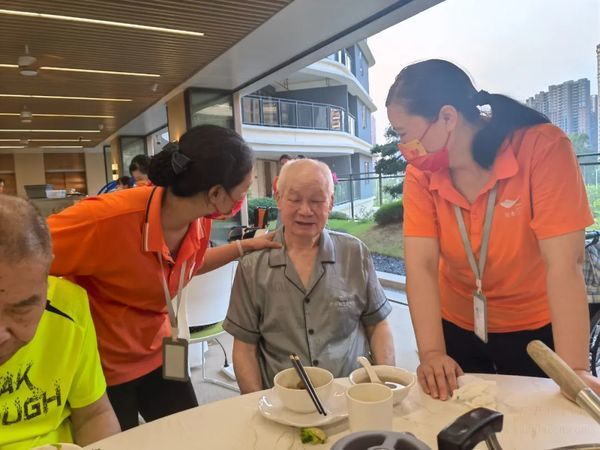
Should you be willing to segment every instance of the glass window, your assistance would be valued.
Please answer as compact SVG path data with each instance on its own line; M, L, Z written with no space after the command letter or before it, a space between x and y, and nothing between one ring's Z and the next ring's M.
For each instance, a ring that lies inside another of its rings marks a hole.
M231 93L227 91L219 90L199 89L197 88L188 90L189 120L191 126L206 124L218 125L230 129L235 129L234 125L233 108L233 99ZM211 242L215 245L221 245L227 243L227 238L231 228L241 225L241 212L231 218L226 220L215 220L212 222L211 237Z
M152 134L147 142L148 149L148 153L153 155L159 153L163 148L166 144L170 142L168 127L165 127Z
M279 102L276 100L263 100L263 123L266 125L279 125Z
M296 104L293 102L280 101L281 121L281 126L297 127Z
M327 107L323 106L313 105L313 112L314 128L319 129L328 129L327 118Z
M256 98L248 97L242 97L242 111L243 123L250 124L260 124L260 99Z
M364 172L366 175L365 184L370 184L370 164L369 162L365 162L364 165Z
M232 129L234 128L232 97L230 93L226 91L214 90L194 89L189 91L189 104L190 124L192 127L197 125L208 124L216 125Z
M146 142L145 137L141 136L120 136L120 145L122 160L122 165L123 175L129 175L129 167L132 160L135 156L142 154L147 154L146 147Z
M298 124L299 127L309 128L313 128L313 117L312 106L309 104L305 104L299 103L297 104Z
M367 128L367 124L368 116L367 108L365 104L363 104L361 105L362 109L362 128L365 129Z
M352 59L349 53L350 52L345 51L345 58L344 63L348 70L352 72Z

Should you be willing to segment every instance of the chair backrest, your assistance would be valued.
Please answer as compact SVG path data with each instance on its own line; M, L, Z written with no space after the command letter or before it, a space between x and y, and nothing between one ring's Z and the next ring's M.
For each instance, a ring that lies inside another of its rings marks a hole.
M227 312L233 279L238 262L232 262L228 264L205 274L195 276L185 288L187 301L188 322L190 327L195 326L200 326L215 323L224 320Z
M257 207L255 211L254 226L254 227L259 228L266 228L268 225L268 214L270 210L270 208L261 207Z

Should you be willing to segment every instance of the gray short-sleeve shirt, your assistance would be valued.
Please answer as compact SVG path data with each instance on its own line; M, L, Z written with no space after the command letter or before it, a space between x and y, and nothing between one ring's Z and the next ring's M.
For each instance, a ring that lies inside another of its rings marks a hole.
M358 366L356 360L357 356L369 354L370 349L364 326L373 325L386 318L391 311L391 307L378 281L370 254L363 243L350 235L324 230L321 235L317 258L308 288L304 287L285 249L270 249L254 252L241 259L234 281L228 313L223 327L236 338L244 342L257 344L259 365L264 388L271 387L275 373L292 366L288 355L293 352L299 355L303 364L319 366L331 371L336 378L346 376ZM283 243L283 231L278 230L275 240Z

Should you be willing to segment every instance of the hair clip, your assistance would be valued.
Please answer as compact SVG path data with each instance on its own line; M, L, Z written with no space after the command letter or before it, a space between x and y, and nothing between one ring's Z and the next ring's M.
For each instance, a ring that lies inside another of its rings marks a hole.
M178 145L175 143L169 143L174 147L173 152L171 156L171 163L174 173L177 175L183 172L187 169L189 165L192 161L189 157L180 152Z

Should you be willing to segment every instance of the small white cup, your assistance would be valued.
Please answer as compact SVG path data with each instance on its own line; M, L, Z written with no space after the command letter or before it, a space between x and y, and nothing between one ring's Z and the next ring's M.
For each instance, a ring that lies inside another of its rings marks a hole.
M352 432L377 430L392 431L393 407L393 393L391 389L384 385L373 383L362 383L353 386L348 389L346 393L348 408L350 429Z

